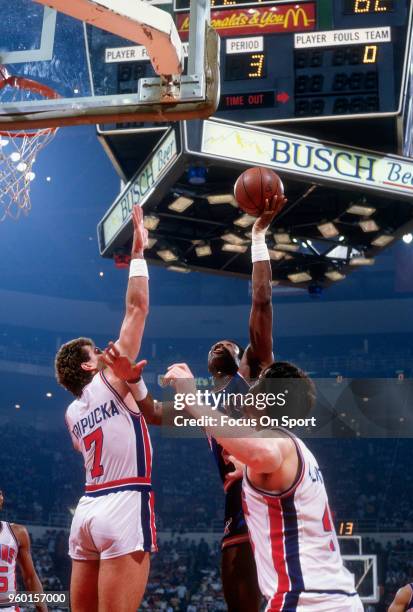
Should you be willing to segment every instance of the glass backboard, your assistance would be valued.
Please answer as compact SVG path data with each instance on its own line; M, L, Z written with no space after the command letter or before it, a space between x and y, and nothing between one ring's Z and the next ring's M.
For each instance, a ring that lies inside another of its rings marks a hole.
M217 103L219 84L218 77L211 88L210 79L205 79L205 67L209 62L217 64L218 41L215 33L207 25L209 18L209 0L193 0L197 16L203 22L205 34L194 46L192 67L201 67L200 74L195 75L179 74L179 66L183 67L184 53L188 51L180 42L168 7L161 1L159 7L139 0L74 0L49 0L48 4L60 10L43 5L46 0L0 0L0 66L7 68L7 74L38 82L57 93L52 100L29 87L19 91L18 99L10 86L0 86L0 130L25 129L29 121L31 127L45 127L85 123L104 123L120 120L168 121L195 116L203 117L214 112ZM119 61L132 56L141 56L143 70L132 76L127 88L119 87ZM134 16L144 24L148 23L158 37L149 36L145 45L131 39L134 34ZM127 20L124 14L116 15L120 19L100 20L101 11L93 13L95 8L104 4L115 8L107 11L110 17L122 7L133 16ZM84 12L87 23L73 16L79 6L87 6L90 13ZM173 70L177 72L173 76L164 74ZM168 64L168 60L172 56L176 59ZM218 72L213 69L213 81ZM123 38L123 33L130 34L129 38ZM106 29L95 27L96 22Z

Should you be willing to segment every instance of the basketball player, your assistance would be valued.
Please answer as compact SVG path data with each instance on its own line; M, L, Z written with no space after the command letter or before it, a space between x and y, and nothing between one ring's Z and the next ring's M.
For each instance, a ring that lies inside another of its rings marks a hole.
M4 612L18 612L20 607L10 606L10 601L7 595L16 593L16 564L20 567L24 585L27 592L36 593L43 593L42 585L34 567L30 549L30 538L26 528L21 525L0 521L0 609ZM39 603L34 606L38 612L47 612L47 604ZM4 502L4 493L0 489L0 512L3 508Z
M398 590L393 601L388 609L388 612L406 612L413 611L413 583L409 583Z
M249 323L250 344L245 351L236 343L230 340L221 340L212 346L208 355L208 368L214 379L214 391L225 391L226 393L245 394L249 388L248 379L257 378L263 369L273 361L272 344L272 271L265 236L273 219L287 201L284 196L274 196L271 200L267 200L264 211L254 224L252 232L252 305ZM261 600L254 559L242 507L241 495L242 479L242 471L237 471L224 448L211 436L209 440L223 483L225 495L225 507L224 536L222 542L222 565L221 570L224 594L229 612L259 612ZM170 415L166 416L167 408L165 404L155 403L149 395L139 406L150 424L160 424L169 421ZM108 365L117 369L117 375L124 378L131 376L128 360L124 360L117 350L110 344L103 357Z
M314 457L304 443L287 430L279 428L266 428L261 421L263 416L275 419L282 415L272 399L282 392L288 399L288 413L307 414L313 407L315 396L313 383L303 372L289 362L275 362L265 369L256 383L250 390L256 399L265 397L265 410L259 410L254 406L244 405L245 416L256 421L256 428L244 427L240 438L235 438L233 428L225 424L217 427L206 427L206 433L214 436L227 453L245 465L242 489L244 512L252 543L260 588L267 601L266 612L358 612L364 609L354 587L354 579L343 564L321 472ZM194 377L186 364L175 364L169 368L163 380L173 385L178 393L196 393ZM209 408L187 404L186 409L192 417L212 416Z
M263 369L274 361L273 350L272 327L273 323L272 300L272 272L269 255L265 240L266 233L273 219L287 201L284 196L274 196L271 201L267 200L264 212L255 222L252 231L252 304L249 322L249 333L250 343L245 351L235 342L228 340L221 340L212 346L208 355L208 369L214 379L214 391L224 391L235 394L248 392L249 380L257 378ZM236 469L227 452L214 437L210 436L209 441L224 488L225 500L224 534L222 542L221 574L224 594L229 612L258 612L261 604L261 596L258 584L255 563L242 506L241 494L242 482L242 473Z
M56 356L56 373L59 383L76 397L66 411L66 421L75 449L82 453L86 472L85 494L80 500L73 518L69 542L69 552L72 559L71 600L73 612L137 612L146 586L150 564L149 553L156 550L156 539L151 481L152 448L147 427L127 384L116 377L110 369L104 370L100 357L101 352L89 338L79 338L62 345ZM132 213L134 232L126 300L126 312L116 346L130 359L136 359L141 343L148 307L148 272L143 252L147 244L147 233L144 228L141 207L135 206ZM136 380L138 390L143 388L143 398L148 394L139 374L145 363L138 364Z

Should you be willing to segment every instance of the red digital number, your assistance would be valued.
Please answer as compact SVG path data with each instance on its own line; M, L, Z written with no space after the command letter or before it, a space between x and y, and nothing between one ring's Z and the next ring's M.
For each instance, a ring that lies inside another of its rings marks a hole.
M92 478L96 478L102 476L104 473L104 469L101 464L103 441L103 433L101 427L96 430L84 438L84 442L86 451L89 451L93 443L95 446L94 451L94 455L93 466L91 472Z

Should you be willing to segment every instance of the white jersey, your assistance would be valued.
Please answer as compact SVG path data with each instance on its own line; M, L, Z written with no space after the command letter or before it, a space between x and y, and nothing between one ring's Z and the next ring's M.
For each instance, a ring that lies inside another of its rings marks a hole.
M75 447L82 452L86 473L85 495L94 497L114 492L134 490L144 492L151 491L152 447L145 419L136 406L136 412L131 410L119 394L110 384L103 371L100 371L84 389L80 398L72 402L66 411L66 421Z
M321 472L313 455L301 440L291 436L296 446L301 462L301 470L296 482L286 493L278 494L259 490L250 483L247 472L243 480L243 499L244 511L254 552L260 589L269 602L267 609L276 612L289 612L293 610L332 610L331 601L336 599L349 601L348 606L334 606L334 610L349 609L363 609L352 606L359 601L355 591L354 577L344 566L330 512L327 495Z
M16 562L19 548L18 543L9 523L0 520L0 605L8 602L7 593L16 593Z

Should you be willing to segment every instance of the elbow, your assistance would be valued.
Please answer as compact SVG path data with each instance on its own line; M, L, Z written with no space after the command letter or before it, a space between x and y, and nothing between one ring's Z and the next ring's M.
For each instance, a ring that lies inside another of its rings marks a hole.
M147 300L142 300L129 304L127 308L127 315L134 318L139 317L146 319L148 315L149 311L149 304Z
M267 286L263 286L255 290L252 297L254 306L261 308L267 308L271 306L272 302L272 289L270 284Z
M280 453L275 449L267 449L263 448L258 450L251 453L247 462L249 467L254 471L260 473L269 473L277 471L281 466L281 462L282 464Z

